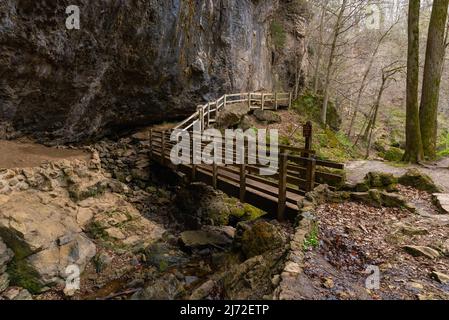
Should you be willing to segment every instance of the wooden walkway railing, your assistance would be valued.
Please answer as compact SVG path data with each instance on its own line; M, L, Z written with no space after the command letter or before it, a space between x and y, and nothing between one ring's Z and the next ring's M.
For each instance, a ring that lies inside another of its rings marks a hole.
M279 107L290 107L292 103L292 93L279 93L242 93L225 95L215 101L197 107L197 111L191 116L179 124L173 129L188 130L192 130L196 122L200 125L201 130L209 128L211 124L215 123L217 120L221 111L230 105L243 103L248 105L248 110L260 109L265 110L278 110Z
M344 170L344 165L339 163L315 159L315 152L310 148L312 140L312 128L310 122L304 126L305 144L304 148L280 145L277 154L279 163L278 170L270 176L263 176L259 174L263 166L259 164L248 164L255 162L250 160L255 160L249 153L245 144L244 164L219 165L215 164L209 165L195 165L193 160L195 151L191 147L190 161L185 164L174 165L170 158L171 150L178 142L169 140L173 130L160 131L150 130L150 155L153 160L171 168L186 177L192 182L197 181L206 183L232 196L272 214L277 213L278 220L283 220L287 217L295 217L298 212L298 201L308 192L313 190L318 184L325 183L334 188L340 185L344 179L340 170ZM235 161L237 155L237 144L232 142L233 146L230 150L227 143L223 142L221 147L224 159L226 154L232 154ZM192 146L194 137L190 135L190 146ZM204 142L201 149L211 142Z

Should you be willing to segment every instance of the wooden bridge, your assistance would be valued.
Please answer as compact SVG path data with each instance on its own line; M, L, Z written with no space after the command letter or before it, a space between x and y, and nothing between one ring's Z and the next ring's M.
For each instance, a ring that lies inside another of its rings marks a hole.
M257 162L253 154L249 153L247 142L242 148L232 141L221 141L222 159L232 155L232 164L194 164L193 158L200 156L193 146L194 140L199 138L192 131L193 127L203 130L209 127L218 120L220 112L229 105L246 103L249 109L275 110L291 106L291 93L243 93L223 96L218 100L199 107L194 114L173 129L160 131L150 129L150 156L152 160L171 168L191 181L203 182L220 190L233 197L239 198L241 202L248 203L265 211L269 214L277 214L279 221L296 216L298 212L298 201L302 199L306 193L313 190L317 185L325 183L334 188L340 185L344 181L341 172L344 168L344 164L316 159L315 151L311 149L312 141L312 126L310 122L304 125L303 133L305 138L304 149L280 144L274 156L278 159L278 168L271 176L260 175L260 170L266 167ZM175 129L177 133L186 131L190 132L189 137L190 161L177 165L173 164L170 157L172 149L179 143L170 139ZM272 160L273 154L265 158L258 155L257 160ZM211 142L200 141L201 150ZM237 164L237 156L244 160L242 164Z

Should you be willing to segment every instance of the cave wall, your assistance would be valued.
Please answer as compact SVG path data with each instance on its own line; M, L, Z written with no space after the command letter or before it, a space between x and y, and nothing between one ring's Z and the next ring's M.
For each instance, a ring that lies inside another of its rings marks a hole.
M195 106L224 93L252 90L292 89L295 82L295 63L307 50L298 50L304 43L301 20L301 9L294 15L288 8L297 5L298 0L38 0L0 0L0 122L41 139L62 142L73 142L121 132L127 129L159 122L180 119L195 110ZM79 5L81 12L81 30L67 30L65 8L70 5ZM277 49L271 36L273 19L279 20L285 30L285 45Z

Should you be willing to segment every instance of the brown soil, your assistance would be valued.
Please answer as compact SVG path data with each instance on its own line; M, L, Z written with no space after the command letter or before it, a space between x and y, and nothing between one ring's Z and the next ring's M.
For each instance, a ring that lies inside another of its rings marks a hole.
M6 141L0 140L0 168L4 169L17 168L36 167L41 165L43 161L56 161L66 159L71 161L77 159L82 160L86 160L90 159L90 153L80 150L52 148L37 144L28 142L24 143L16 141Z

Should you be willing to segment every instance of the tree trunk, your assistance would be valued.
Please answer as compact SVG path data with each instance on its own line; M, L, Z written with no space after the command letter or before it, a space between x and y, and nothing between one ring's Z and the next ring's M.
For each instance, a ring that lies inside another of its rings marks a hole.
M321 122L325 127L327 120L327 111L329 99L329 93L330 79L335 57L335 54L337 43L338 38L340 34L340 31L344 14L348 0L343 0L339 11L336 23L334 29L334 33L327 67L326 74L324 89L324 93L323 104L321 112Z
M314 73L314 78L313 93L316 94L318 90L319 80L319 69L321 65L321 61L323 52L323 35L324 21L327 4L327 2L324 2L322 6L321 16L320 17L319 38L319 42L317 50L317 55L315 68Z
M418 98L419 74L419 26L420 4L420 0L410 0L409 5L408 28L408 57L407 66L406 113L406 150L403 161L418 163L423 159L423 149L420 124Z
M429 26L424 73L421 102L419 114L424 154L428 158L432 159L436 158L437 128L437 117L439 98L440 85L445 52L445 30L449 0L434 0L430 22Z

